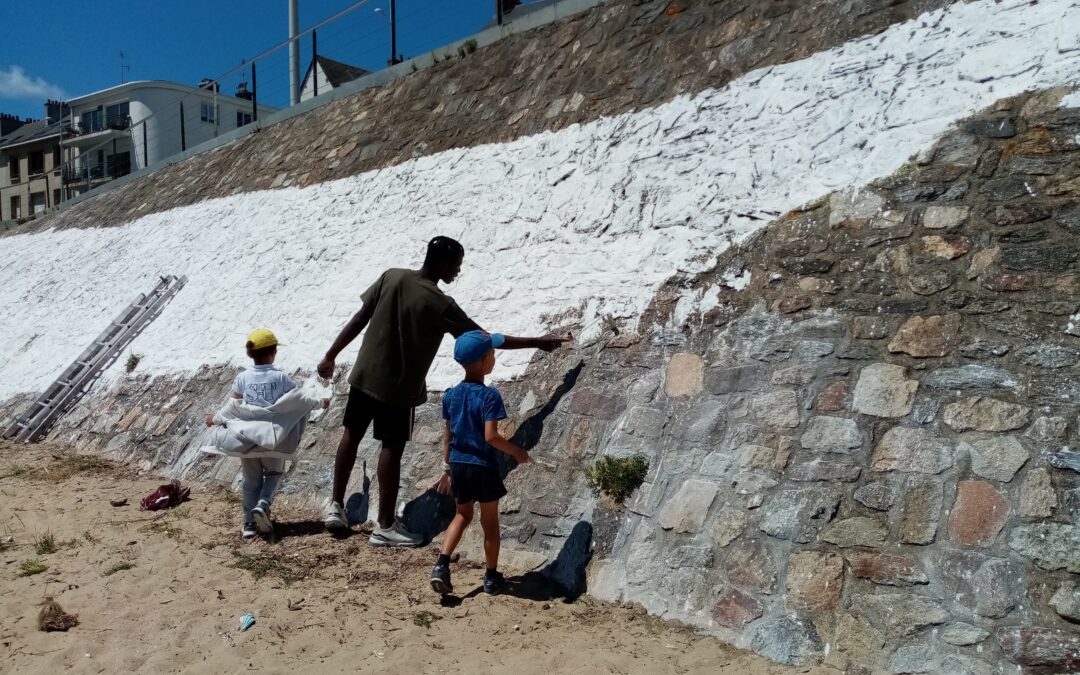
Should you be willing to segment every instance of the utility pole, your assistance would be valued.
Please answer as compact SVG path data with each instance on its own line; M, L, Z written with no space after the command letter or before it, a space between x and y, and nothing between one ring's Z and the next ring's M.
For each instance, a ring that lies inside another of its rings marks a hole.
M394 65L400 62L398 55L396 43L396 0L390 0L390 18L391 40L391 56L390 65Z
M300 98L300 84L299 80L300 62L299 46L297 38L299 31L298 0L289 0L289 35L290 41L289 48L291 105L299 104Z

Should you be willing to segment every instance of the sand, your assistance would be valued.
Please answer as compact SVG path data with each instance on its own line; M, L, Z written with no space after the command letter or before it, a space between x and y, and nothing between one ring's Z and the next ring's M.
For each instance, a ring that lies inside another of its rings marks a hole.
M517 577L512 595L488 596L478 591L483 572L460 562L453 567L460 597L442 604L426 583L436 549L394 550L372 548L363 534L337 540L324 533L315 512L278 507L279 540L244 542L239 535L236 497L222 488L194 487L191 501L164 513L139 512L137 502L163 481L131 470L65 454L61 447L0 445L0 672L56 672L64 668L86 673L145 672L333 672L371 670L399 673L737 673L745 675L836 672L822 668L789 668L644 615L639 608L608 605L583 597L571 603L545 595L546 587ZM65 633L38 630L38 614L49 596L80 622ZM25 562L37 559L47 570L20 577ZM237 630L241 615L251 612L257 623L245 633ZM34 552L50 534L55 552ZM115 498L128 498L128 506L110 506Z

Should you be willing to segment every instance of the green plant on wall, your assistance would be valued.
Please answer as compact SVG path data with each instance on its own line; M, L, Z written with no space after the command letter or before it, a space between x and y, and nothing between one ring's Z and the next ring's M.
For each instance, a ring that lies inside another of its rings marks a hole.
M643 483L648 471L648 463L642 455L635 455L630 457L619 458L613 457L603 457L596 461L586 472L589 485L596 491L606 494L616 502L621 504Z
M128 357L125 366L127 374L134 371L138 365L142 357L141 355L131 352Z
M469 39L460 46L458 47L457 51L459 59L463 59L467 56L475 52L477 48L477 43L475 39Z

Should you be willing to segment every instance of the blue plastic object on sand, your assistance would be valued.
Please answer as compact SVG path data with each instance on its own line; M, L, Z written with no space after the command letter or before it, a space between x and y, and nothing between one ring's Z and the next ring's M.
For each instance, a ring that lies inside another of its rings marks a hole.
M240 619L239 631L245 631L255 624L256 620L254 615L250 613L243 615Z

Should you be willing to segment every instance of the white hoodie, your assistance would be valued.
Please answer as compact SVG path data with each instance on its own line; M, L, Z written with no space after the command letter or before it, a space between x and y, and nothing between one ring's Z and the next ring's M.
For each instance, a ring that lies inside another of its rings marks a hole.
M323 398L311 390L297 388L288 392L269 407L262 407L246 404L240 399L230 398L214 416L214 425L208 433L205 444L200 448L202 452L237 457L264 457L294 459L310 411L322 407Z

